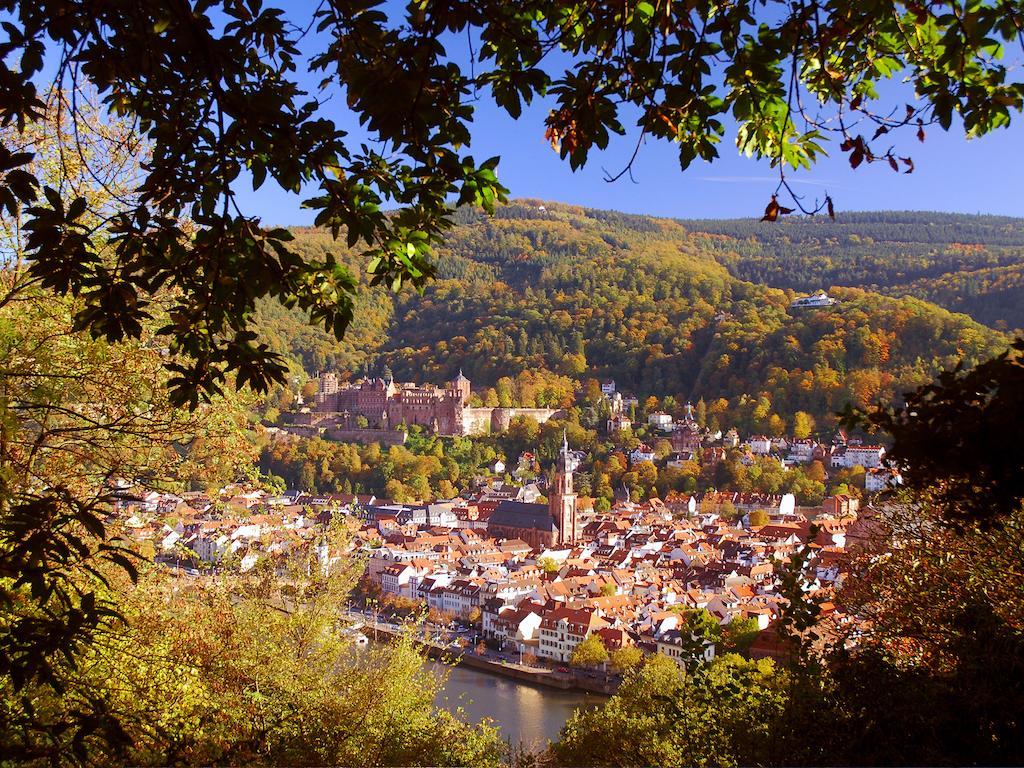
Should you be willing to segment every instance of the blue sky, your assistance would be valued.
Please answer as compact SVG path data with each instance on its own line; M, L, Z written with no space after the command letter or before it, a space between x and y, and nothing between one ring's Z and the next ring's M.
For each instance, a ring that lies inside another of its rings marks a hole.
M604 182L602 167L616 174L629 160L637 133L614 139L607 150L593 153L588 165L574 173L545 142L543 121L551 102L534 103L516 122L484 99L478 102L471 151L478 160L500 154L499 176L513 197L529 197L621 211L687 218L760 216L777 182L768 164L741 156L732 142L736 134L730 125L719 149L721 157L711 164L696 161L685 173L679 170L675 145L651 140L642 148L634 165L635 184L626 176L613 183ZM1024 216L1024 116L1017 116L1011 127L977 140L967 140L955 124L949 133L930 125L925 142L919 143L910 129L892 139L899 155L911 155L915 164L914 174L895 174L882 162L852 170L836 146L812 171L788 174L795 189L809 200L829 192L838 210L932 210ZM268 224L312 224L313 213L300 208L300 197L267 186L257 192L239 188L243 211L259 216ZM335 96L327 106L327 113L345 127L352 127L355 143L363 138L349 115L344 114L343 99ZM449 54L457 60L465 60L469 45L461 38L450 43ZM308 2L304 0L286 6L299 19ZM303 44L312 47L322 43L312 34Z
M514 197L528 197L621 211L682 218L723 218L760 216L778 181L767 163L745 158L727 138L720 146L720 158L711 164L698 161L684 172L679 169L675 145L651 140L642 147L633 169L634 183L626 176L613 183L604 182L602 166L615 174L626 164L632 152L636 134L613 141L607 150L593 154L587 166L573 173L543 139L546 108L536 104L516 122L484 102L478 108L471 151L477 159L500 155L499 177ZM787 174L796 192L812 200L828 191L838 210L932 210L1024 216L1024 116L1019 116L1009 128L980 139L968 140L961 135L930 126L924 143L919 143L910 130L896 139L899 155L909 154L916 164L913 174L894 174L884 162L852 169L836 147L810 171ZM274 224L311 224L312 213L299 208L300 197L267 187L257 192L240 190L244 210Z

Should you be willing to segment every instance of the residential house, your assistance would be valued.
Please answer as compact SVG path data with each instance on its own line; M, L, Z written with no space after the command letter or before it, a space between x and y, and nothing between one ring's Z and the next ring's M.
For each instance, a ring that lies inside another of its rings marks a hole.
M396 595L409 596L410 582L416 573L415 567L408 563L395 563L384 567L379 576L379 582L383 592Z
M446 586L440 588L441 610L463 619L468 618L473 609L481 606L482 589L480 584L466 579L456 579Z
M831 456L831 466L839 468L851 468L859 466L869 469L880 467L883 462L885 454L885 447L878 445L849 445L844 448L840 448Z
M678 666L685 668L695 662L709 663L715 659L715 643L673 628L655 636L657 652L673 660Z
M644 461L654 461L656 455L652 447L645 443L640 443L630 454L630 459L632 463L638 463Z
M517 607L506 606L496 614L490 622L489 632L485 626L484 635L495 641L501 647L537 646L538 640L538 633L542 620L543 606L524 599Z
M542 617L539 632L538 655L562 663L568 662L575 647L594 632L609 625L597 611L564 607L557 607L546 610Z
M903 479L899 472L891 468L881 467L867 469L865 476L865 490L869 493L875 493L903 484Z
M790 464L810 464L814 459L814 451L816 446L815 441L808 439L796 440L789 446L789 452L786 459Z
M673 417L669 414L660 411L648 414L647 420L648 425L661 431L668 432L672 430L673 426Z

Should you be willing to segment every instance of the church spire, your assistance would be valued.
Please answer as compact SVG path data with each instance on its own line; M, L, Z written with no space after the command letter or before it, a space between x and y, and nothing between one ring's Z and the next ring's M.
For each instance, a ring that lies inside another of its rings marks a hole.
M573 486L573 461L568 446L567 431L563 429L563 443L556 463L553 486L549 493L549 511L558 531L558 544L571 544L578 538L579 530L576 513L577 499Z
M569 449L567 438L567 432L563 428L563 442L556 463L557 482L560 488L564 488L568 487L570 494L572 486L572 479L573 459Z

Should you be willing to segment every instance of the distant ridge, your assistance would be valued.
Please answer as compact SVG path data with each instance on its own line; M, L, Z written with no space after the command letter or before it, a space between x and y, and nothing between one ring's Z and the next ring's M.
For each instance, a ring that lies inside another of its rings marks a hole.
M823 284L860 287L892 296L909 295L928 300L954 311L963 312L992 327L1010 330L1024 328L1024 219L1003 216L902 211L840 213L834 223L826 218L795 218L769 225L750 220L678 220L690 232L724 236L727 240L708 240L708 245L737 278L808 292Z

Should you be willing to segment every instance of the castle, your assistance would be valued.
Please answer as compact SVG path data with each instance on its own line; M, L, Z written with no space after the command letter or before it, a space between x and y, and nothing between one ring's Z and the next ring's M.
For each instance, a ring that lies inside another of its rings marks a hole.
M441 435L462 435L505 431L514 416L529 416L542 424L558 412L552 409L530 408L470 407L471 383L461 372L444 387L395 382L391 376L360 380L353 383L342 382L336 373L328 372L320 376L313 411L319 414L331 414L332 430L342 432L359 428L390 432L400 425L419 425ZM360 427L360 418L365 419L365 425Z

